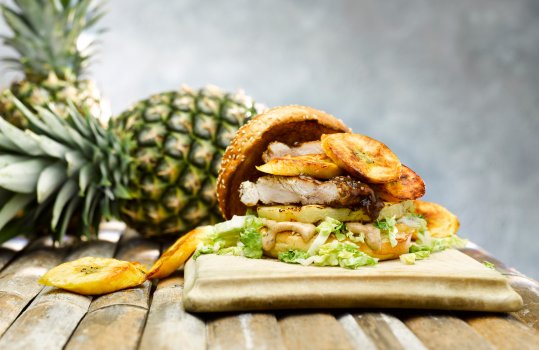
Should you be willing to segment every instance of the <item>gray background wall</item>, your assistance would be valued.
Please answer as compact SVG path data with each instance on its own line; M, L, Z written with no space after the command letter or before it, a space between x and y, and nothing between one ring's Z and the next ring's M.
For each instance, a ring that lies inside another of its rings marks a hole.
M356 131L378 138L390 146L405 164L416 170L427 182L427 200L440 202L458 215L462 224L460 233L528 275L539 278L538 204L539 184L539 1L530 0L388 1L246 1L225 1L115 0L108 3L108 14L103 21L109 32L104 36L100 55L91 72L103 92L112 102L114 112L119 112L138 99L153 93L178 87L182 82L197 88L211 82L227 89L244 88L248 94L271 106L294 103L308 105L325 110L341 118ZM1 85L7 85L12 75L6 74L0 78Z

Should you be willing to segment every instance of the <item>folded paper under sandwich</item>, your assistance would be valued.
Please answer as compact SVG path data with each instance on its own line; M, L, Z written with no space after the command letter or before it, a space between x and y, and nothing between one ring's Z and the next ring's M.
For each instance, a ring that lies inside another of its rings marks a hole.
M399 260L385 261L375 266L354 270L332 267L317 267L286 264L270 259L251 259L235 256L205 255L189 260L185 267L185 285L183 303L186 310L193 312L214 312L285 309L334 308L401 308L507 312L519 310L523 306L522 298L511 288L503 275L487 267L457 250L451 249L434 254L414 265L403 265Z

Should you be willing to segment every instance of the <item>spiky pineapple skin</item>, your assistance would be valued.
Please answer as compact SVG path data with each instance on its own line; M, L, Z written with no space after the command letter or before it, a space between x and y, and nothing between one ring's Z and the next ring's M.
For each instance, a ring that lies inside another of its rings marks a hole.
M200 225L216 223L222 219L217 206L215 186L222 155L239 127L263 108L241 92L235 93L226 93L212 85L199 90L193 90L183 86L181 90L154 95L147 99L137 103L131 108L110 121L112 126L119 138L129 138L131 145L131 154L136 164L136 175L131 180L129 188L133 199L121 201L119 210L122 219L130 226L146 236L162 236L182 234Z
M47 79L39 83L33 82L29 80L22 80L13 82L8 90L4 90L0 95L0 116L12 124L22 129L28 128L28 121L14 105L8 97L7 92L9 90L30 109L34 111L36 106L46 107L50 104L53 104L60 116L65 118L67 114L66 108L69 100L78 108L87 109L93 115L99 118L105 117L101 98L100 94L92 80L63 80L58 78L54 73L50 73Z

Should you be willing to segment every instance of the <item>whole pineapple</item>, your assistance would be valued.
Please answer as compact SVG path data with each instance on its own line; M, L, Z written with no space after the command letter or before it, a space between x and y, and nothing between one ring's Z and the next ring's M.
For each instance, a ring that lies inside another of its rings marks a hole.
M17 52L17 56L4 59L13 66L11 67L24 73L25 79L11 83L9 90L28 107L35 111L34 106L44 106L55 102L58 114L65 117L68 100L91 111L94 116L102 117L102 109L100 95L92 81L80 79L90 59L94 42L85 39L84 33L97 22L102 15L100 8L92 5L93 0L14 0L14 6L0 5L5 22L11 31L13 36L4 38L4 43ZM4 91L0 96L0 113L7 121L20 128L26 128L28 123L25 117L17 110Z
M197 91L184 86L180 90L158 94L139 102L116 118L111 119L110 126L119 137L131 139L130 152L136 160L136 171L138 176L131 181L129 188L131 198L121 202L120 216L130 226L147 235L157 235L169 233L185 232L201 224L217 223L221 218L216 202L215 186L222 155L239 127L245 123L247 119L256 114L259 107L252 100L241 92L229 94L213 86L208 86Z
M79 215L77 234L95 235L95 229L102 218L120 217L141 233L149 236L178 235L202 224L216 222L220 217L215 200L215 182L222 154L237 129L256 113L258 106L242 93L228 94L212 86L196 91L187 88L153 96L141 102L111 121L109 128L102 127L88 111L82 113L70 103L67 118L60 117L55 109L36 107L37 115L12 96L11 101L30 122L28 130L23 132L0 118L0 243L19 233L32 232L36 225L49 224L56 240L61 241L74 215Z

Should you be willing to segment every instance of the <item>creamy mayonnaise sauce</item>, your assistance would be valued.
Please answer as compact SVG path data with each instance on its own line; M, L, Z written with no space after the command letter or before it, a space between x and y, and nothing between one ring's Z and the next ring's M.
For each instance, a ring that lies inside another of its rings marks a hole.
M300 234L303 240L307 242L312 239L312 238L316 232L316 226L312 224L308 223L292 222L279 222L272 220L266 219L262 219L266 230L263 231L262 236L263 236L262 241L263 250L269 251L274 247L275 243L276 235L282 232L291 231Z

